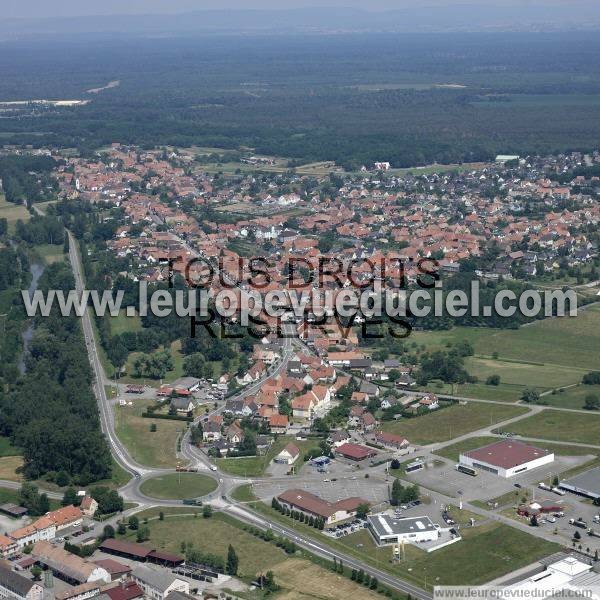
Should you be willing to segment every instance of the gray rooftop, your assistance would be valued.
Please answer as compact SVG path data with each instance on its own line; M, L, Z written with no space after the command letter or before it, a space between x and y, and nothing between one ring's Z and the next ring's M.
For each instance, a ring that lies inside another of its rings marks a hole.
M586 493L591 496L600 497L600 467L596 467L561 482L559 486L576 491Z
M149 567L137 566L132 571L132 576L154 589L164 593L171 584L178 579L167 571L163 569L159 571Z
M0 585L14 594L18 596L25 597L36 583L33 581L7 568L0 562Z
M396 518L387 514L380 514L376 515L372 515L368 517L369 523L379 537L393 535L397 535L427 531L434 531L437 529L431 520L428 516L405 518Z

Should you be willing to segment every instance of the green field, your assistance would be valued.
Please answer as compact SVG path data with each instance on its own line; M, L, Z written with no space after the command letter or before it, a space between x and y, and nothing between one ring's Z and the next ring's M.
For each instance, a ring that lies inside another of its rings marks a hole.
M13 489L5 488L0 487L0 504L7 503L14 503L18 504L19 496L18 491Z
M13 456L17 456L21 454L20 450L13 446L10 441L9 438L0 436L0 457Z
M211 477L204 475L193 473L171 473L146 480L140 487L140 491L147 496L159 499L175 499L182 500L188 498L194 498L207 495L214 491L217 487L217 482Z
M600 385L587 385L579 384L579 385L565 389L562 391L558 390L554 393L544 395L543 401L550 406L555 407L560 407L576 409L580 409L584 407L586 395L594 395L600 398Z
M63 245L46 244L42 245L36 245L34 251L37 256L46 264L52 264L56 262L63 262L65 259L65 255L63 252Z
M490 375L499 375L501 379L500 390L518 398L524 388L534 388L541 392L558 387L579 383L585 372L578 369L556 365L539 365L522 362L497 360L474 357L470 357L465 360L465 365L469 374L477 377L483 384ZM485 386L491 388L496 386Z
M5 196L0 193L0 218L6 218L9 226L9 231L13 233L15 225L18 220L27 221L31 218L31 216L26 207L22 205L17 205L6 201Z
M491 357L494 352L498 353L500 359L505 359L570 367L580 371L600 369L600 358L598 352L600 336L600 306L595 305L583 311L580 310L577 317L569 317L546 319L516 330L506 330L459 327L448 331L412 332L411 339L430 348L445 348L447 343L462 340L468 341L474 346L475 354L480 356Z
M527 408L508 405L489 404L469 402L465 405L456 404L423 416L395 421L382 422L382 430L404 436L412 443L424 445L450 440L456 437L527 413Z
M119 311L119 315L115 317L109 317L110 328L112 337L127 332L136 332L141 330L142 328L141 318L137 314L133 317L128 317L124 308Z
M134 399L134 406L115 406L115 427L118 437L125 445L135 460L143 465L158 467L175 467L178 462L176 455L177 437L187 429L187 422L162 419L143 418L141 415L153 401L141 399ZM150 431L150 427L155 422L157 429L154 433Z
M600 414L591 412L587 414L552 410L548 409L538 414L513 423L509 427L510 431L518 435L525 437L586 444L600 446Z
M253 492L252 488L252 484L244 484L234 489L232 493L230 494L233 499L239 502L251 502L256 500L256 497Z

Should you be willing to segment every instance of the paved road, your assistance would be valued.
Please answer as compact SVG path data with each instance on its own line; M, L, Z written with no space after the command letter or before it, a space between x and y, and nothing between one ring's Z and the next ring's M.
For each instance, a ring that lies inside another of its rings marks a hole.
M115 433L114 413L107 397L105 386L106 377L99 356L89 307L87 307L82 318L82 327L88 353L95 378L94 385L94 392L98 401L102 430L109 442L112 453L116 461L127 471L137 478L144 474L151 473L150 469L139 464L131 458L128 452ZM82 294L84 289L82 268L76 240L72 234L68 231L69 241L69 257L75 280L77 293Z

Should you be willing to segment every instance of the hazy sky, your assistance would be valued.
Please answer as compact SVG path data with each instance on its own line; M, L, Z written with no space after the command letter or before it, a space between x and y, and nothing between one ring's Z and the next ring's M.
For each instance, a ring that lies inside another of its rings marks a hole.
M328 7L352 7L373 10L400 8L417 5L429 6L455 4L475 4L516 5L525 3L532 4L560 4L559 0L367 0L197 0L0 0L0 18L29 17L51 17L86 16L104 14L137 14L182 12L201 9L254 8L262 9L269 8Z

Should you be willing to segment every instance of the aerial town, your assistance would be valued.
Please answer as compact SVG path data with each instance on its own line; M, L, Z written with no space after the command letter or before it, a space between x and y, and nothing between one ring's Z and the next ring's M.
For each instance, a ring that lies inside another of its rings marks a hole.
M104 0L6 0L0 4L0 600L561 600L600 600L600 5L596 0L433 0L313 1L303 0Z
M527 389L511 403L462 390L477 380L445 378L427 371L428 354L411 350L410 341L365 341L359 329L331 319L324 326L309 319L289 319L290 336L279 337L276 330L220 348L226 357L215 363L184 326L186 339L145 354L126 351L120 360L113 348L143 330L135 312L115 337L112 325L83 326L97 379L107 382L99 397L107 434L119 465L135 477L118 491L116 509L98 509L107 501L101 487L65 493L61 508L42 512L20 492L19 500L0 505L3 520L1 589L18 598L134 598L235 597L257 587L275 586L273 573L239 578L231 549L226 562L187 547L156 545L150 523L169 519L166 507L182 505L208 519L216 512L234 516L262 538L329 553L341 564L359 559L351 579L368 578L370 589L399 590L424 599L428 584L404 571L408 546L432 556L458 549L490 524L542 541L528 562L537 565L515 584L511 569L496 580L526 587L541 571L577 589L578 578L590 577L600 549L600 471L587 453L562 453L532 436L514 434L520 420L536 419L544 403L538 392ZM600 217L600 176L571 175L579 169L600 165L600 153L539 157L500 157L493 163L439 172L392 174L384 163L356 174L301 175L292 170L221 174L206 171L191 151L174 149L146 151L116 143L87 161L51 149L32 152L54 159L59 202L82 203L110 233L102 241L84 235L80 246L88 249L81 259L69 257L79 279L98 255L109 256L107 276L163 287L171 277L189 277L187 263L196 257L219 258L219 268L231 279L249 274L248 260L255 254L270 258L268 285L259 288L261 295L289 284L286 261L295 259L314 269L323 253L358 260L402 257L407 269L387 270L391 280L413 286L419 277L418 260L434 261L443 277L455 276L468 259L480 281L525 283L536 278L549 283L568 273L580 287L584 305L598 273L597 224ZM141 448L170 420L185 426L157 449L166 456L146 460ZM202 486L177 499L182 478L205 478ZM377 567L363 551L365 537L387 566ZM474 352L469 343L454 343L460 364ZM128 427L146 418L148 423L138 442ZM426 432L431 418L444 430L439 438ZM342 288L331 274L324 275L324 287ZM183 368L173 370L174 355L182 355ZM172 481L174 495L155 481ZM357 269L358 282L368 279L368 271ZM32 221L49 217L39 211ZM277 161L260 159L261 167Z

